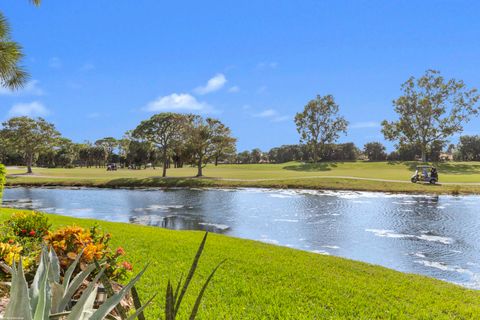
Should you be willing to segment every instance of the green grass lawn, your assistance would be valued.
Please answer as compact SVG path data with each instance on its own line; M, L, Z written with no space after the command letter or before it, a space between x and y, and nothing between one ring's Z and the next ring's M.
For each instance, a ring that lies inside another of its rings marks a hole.
M161 169L133 170L124 169L112 172L108 172L103 168L48 169L44 168L34 168L34 176L20 175L25 172L25 168L8 168L7 185L64 185L114 187L157 186L177 186L264 187L330 189L430 193L480 193L480 162L451 162L435 164L439 170L441 186L434 186L408 183L417 163L413 162L328 162L316 164L304 164L296 162L292 162L281 164L259 164L207 166L204 170L205 177L200 179L192 177L196 174L196 168L188 167L168 170L168 179L161 178ZM395 181L376 181L376 179Z
M226 258L227 262L219 269L205 295L199 314L199 319L473 319L480 317L480 292L466 289L441 281L421 276L401 273L381 267L340 258L322 255L246 240L215 234L210 234L196 275L186 298L181 315L182 320L193 304L195 296L209 273L217 263ZM143 300L159 292L154 304L147 310L147 319L158 319L163 313L163 298L168 278L176 280L187 271L202 237L203 232L185 231L173 231L160 228L73 218L55 215L48 215L55 227L75 224L90 228L96 221L105 230L112 233L113 246L123 246L127 252L127 257L134 265L136 272L149 262L150 266L140 282L139 289ZM6 219L13 210L0 208L0 220Z

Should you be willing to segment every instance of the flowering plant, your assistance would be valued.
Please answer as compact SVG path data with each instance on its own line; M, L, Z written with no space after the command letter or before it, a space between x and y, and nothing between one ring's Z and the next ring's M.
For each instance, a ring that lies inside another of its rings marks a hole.
M47 218L44 214L36 212L19 212L13 214L9 219L4 222L4 227L8 233L21 238L31 238L32 240L40 242L42 239L48 232L51 226Z
M35 258L30 255L26 255L23 251L23 247L16 243L12 242L8 243L4 243L0 242L0 260L2 260L9 266L13 265L13 261L18 262L22 255L22 264L25 269L29 269L35 262Z
M105 233L96 226L89 229L85 229L77 226L68 226L49 233L44 239L46 244L51 246L55 251L59 259L62 269L66 270L76 258L78 254L83 253L80 259L79 268L83 271L87 265L97 261L106 263L106 268L105 273L111 280L123 280L128 276L132 268L130 264L126 261L122 262L121 258L125 253L123 248L119 248L113 252L108 244L111 237L109 233Z

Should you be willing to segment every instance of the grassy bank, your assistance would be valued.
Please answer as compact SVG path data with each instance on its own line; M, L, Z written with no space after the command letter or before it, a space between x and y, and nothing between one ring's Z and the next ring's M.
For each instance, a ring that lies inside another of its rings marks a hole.
M157 169L137 170L120 170L108 173L104 168L93 168L57 169L35 168L34 175L24 175L25 168L8 168L7 185L60 186L124 187L251 187L296 188L350 190L401 192L412 193L463 194L480 193L480 162L451 162L437 164L440 175L441 185L433 185L411 184L409 180L417 163L413 162L331 162L315 164L303 164L296 162L281 164L260 164L207 166L204 171L205 178L194 178L196 168L188 167L168 170L169 178L160 178L161 170Z
M405 274L380 267L335 257L325 256L257 242L211 234L200 262L198 273L194 279L192 289L187 295L184 307L192 305L194 297L210 270L222 259L227 258L227 262L217 273L206 293L199 315L199 319L454 319L471 319L480 317L480 292L466 289L437 280L420 276ZM102 227L113 234L113 245L124 247L136 271L150 261L150 267L140 282L139 288L143 299L159 292L154 305L148 309L147 319L158 319L163 311L163 296L168 278L177 279L189 266L203 233L186 231L172 231L158 228L117 223L99 222ZM88 227L97 221L49 215L55 227L74 224ZM13 210L0 208L0 220L5 219ZM185 308L182 317L186 315Z

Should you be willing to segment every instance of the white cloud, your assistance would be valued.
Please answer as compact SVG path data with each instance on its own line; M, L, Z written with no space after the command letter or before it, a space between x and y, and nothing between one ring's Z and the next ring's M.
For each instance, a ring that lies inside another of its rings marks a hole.
M380 126L381 125L377 122L372 121L369 121L365 122L359 122L353 123L350 127L350 128L355 129L374 128L379 128Z
M52 69L53 68L57 69L62 67L62 61L57 57L52 57L49 61L49 65Z
M257 64L257 68L262 69L269 68L273 69L277 68L278 64L277 62L261 62Z
M27 116L31 117L40 116L45 116L49 114L50 114L50 112L42 103L35 101L34 102L28 103L20 103L13 105L11 109L9 111L9 115L10 117L19 116Z
M225 84L227 81L226 77L222 74L221 73L216 75L212 78L208 80L207 84L204 86L200 86L194 89L194 92L198 94L202 95L216 91L220 90Z
M39 96L44 95L44 91L40 88L38 80L32 80L28 82L27 82L24 87L14 91L4 87L0 87L0 95L12 95L16 96L25 95L32 95Z
M271 109L267 109L257 114L255 114L255 117L259 117L264 118L272 117L277 115L277 112L275 110Z
M228 92L232 93L236 93L240 91L240 88L237 86L233 86L229 88L228 91Z
M177 112L185 111L203 113L209 113L214 111L213 107L206 103L198 101L195 97L189 94L185 93L174 93L169 95L160 97L153 101L147 104L143 109L147 111L151 111L155 112L160 111L179 111Z
M268 119L273 122L280 122L285 121L290 119L290 117L286 115L280 115L276 110L272 109L267 109L259 113L252 115L255 117Z

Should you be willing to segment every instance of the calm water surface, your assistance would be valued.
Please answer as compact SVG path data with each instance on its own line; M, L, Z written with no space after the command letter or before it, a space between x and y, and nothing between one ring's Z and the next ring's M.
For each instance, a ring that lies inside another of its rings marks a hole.
M480 290L480 196L455 197L451 196L420 196L359 192L334 192L255 189L243 189L225 190L220 189L132 190L87 189L14 188L5 190L3 205L18 208L35 209L58 214L159 226L174 229L199 229L291 247L323 254L335 255L381 265L401 271L421 274L445 280Z

